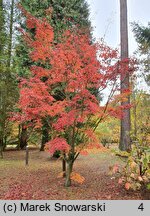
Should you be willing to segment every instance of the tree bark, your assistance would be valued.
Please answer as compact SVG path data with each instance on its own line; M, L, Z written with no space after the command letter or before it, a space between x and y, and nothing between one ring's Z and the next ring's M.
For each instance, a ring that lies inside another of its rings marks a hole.
M3 139L0 138L0 155L2 159L3 157Z
M65 183L65 187L70 187L71 185L71 175L73 167L73 161L69 161L67 164L66 176Z
M0 82L3 76L1 76L1 75L3 71L3 67L2 62L4 61L1 61L1 57L5 54L3 53L4 45L4 37L3 33L4 29L4 11L3 0L0 0ZM3 139L4 125L5 115L4 111L5 105L3 102L5 102L4 97L3 90L3 86L2 88L0 84L0 154L2 158L3 156Z
M121 44L121 60L124 60L128 58L128 33L127 14L127 0L120 0L120 26ZM130 134L130 129L131 125L130 118L130 109L125 109L123 112L123 118L121 121L120 140L119 149L122 151L130 151L131 147ZM125 89L129 89L129 75L128 71L126 71L126 75L122 74L121 75L121 93L123 93ZM130 97L129 95L126 102L121 102L121 106L125 106L130 104Z
M66 162L63 158L62 160L62 165L63 177L66 177Z
M134 105L133 109L134 121L134 138L138 137L137 136L137 109L136 98L136 94L134 91L133 95Z
M6 16L5 18L4 14L5 12L2 0L0 0L0 81L2 81L2 86L0 85L0 134L0 139L3 140L2 147L3 151L5 149L6 145L6 134L8 133L5 133L6 129L7 129L6 120L8 117L8 111L9 113L12 106L11 101L12 101L11 94L12 90L11 75L11 67L12 47L13 29L14 19L13 21L14 13L14 9L15 3L14 5L14 0L11 0L10 11L10 19L5 21ZM7 21L9 24L8 28L5 25ZM7 29L8 31L8 38L6 34L7 33ZM9 3L4 1L6 3L5 4Z
M19 148L21 149L25 149L25 148L27 145L27 137L28 139L27 133L27 129L28 128L24 127L24 125L22 125L22 130L20 136Z
M49 140L49 126L47 121L45 120L43 121L42 132L42 139L40 151L44 151L45 143L47 143Z
M8 62L7 67L8 65L9 72L8 76L10 76L10 68L11 64L12 50L12 43L13 31L14 17L14 9L15 3L14 5L14 0L12 0L11 3L10 19L9 34L8 49Z
M0 0L0 53L1 55L4 47L3 40L4 23L4 19L3 4L3 0Z

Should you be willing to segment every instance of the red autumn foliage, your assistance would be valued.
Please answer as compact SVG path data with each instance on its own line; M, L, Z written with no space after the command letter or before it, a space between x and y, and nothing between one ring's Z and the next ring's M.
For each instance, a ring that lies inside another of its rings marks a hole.
M31 50L30 56L32 61L38 63L39 67L35 65L31 67L31 77L28 79L22 79L20 83L20 92L19 107L21 111L20 116L20 121L34 122L34 125L40 125L40 122L43 118L48 117L53 118L52 127L55 132L51 141L47 144L51 154L56 150L67 151L66 161L72 160L73 163L78 155L84 148L91 147L98 147L93 131L91 128L92 117L96 115L100 120L104 113L117 117L121 117L121 110L125 109L118 104L115 107L111 107L111 103L114 104L112 97L113 97L115 91L118 90L117 80L120 73L126 73L126 70L120 69L120 63L118 63L118 52L105 45L104 43L91 43L89 36L75 28L72 31L70 30L65 31L59 43L55 44L54 39L54 34L53 29L45 19L39 20L23 10L23 11L26 16L26 24L28 29L35 29L34 36L27 33L23 32L26 41ZM93 89L103 89L112 84L112 93L110 103L107 103L106 107L100 106L99 102L90 90ZM62 96L59 100L57 98L61 92Z
M56 150L57 152L58 148L59 150L64 152L69 150L69 146L64 138L60 138L58 137L52 140L47 143L47 151L48 151L53 155Z
M105 108L100 106L95 96L91 94L90 89L95 88L104 89L108 84L116 82L120 73L126 73L120 65L124 63L118 63L118 51L114 50L102 43L91 44L91 42L88 35L82 33L76 29L73 31L66 30L58 44L54 44L54 34L53 29L45 19L41 20L37 19L27 12L20 6L21 9L26 17L26 24L28 29L35 29L35 33L34 37L25 32L23 32L26 42L32 49L30 54L32 61L39 62L43 64L49 64L48 68L41 66L31 66L31 72L32 76L28 79L22 79L20 83L20 92L19 107L21 110L21 114L16 117L20 117L20 121L30 121L39 123L42 118L48 116L52 117L57 116L57 120L53 124L53 128L58 131L64 131L72 125L78 126L77 124L86 122L88 117L97 114L99 118L100 118ZM117 117L121 117L123 107L119 106L113 107L109 106L106 113ZM55 88L60 88L65 97L61 100L56 100L54 96ZM114 87L113 91L118 90L118 87ZM43 82L42 78L46 78L44 82Z

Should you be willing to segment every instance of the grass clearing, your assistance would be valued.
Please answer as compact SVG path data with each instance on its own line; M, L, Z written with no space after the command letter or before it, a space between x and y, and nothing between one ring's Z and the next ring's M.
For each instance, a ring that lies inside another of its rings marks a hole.
M61 171L61 160L51 158L47 152L39 152L39 150L35 150L31 149L33 150L29 150L29 165L25 167L25 151L8 151L4 152L4 158L0 160L0 199L17 199L21 200L23 199L27 200L28 199L35 200L39 199L54 200L66 200L64 199L73 200L104 200L111 199L115 200L124 199L141 199L140 193L136 192L131 192L127 191L118 184L117 179L113 178L108 174L109 170L109 166L111 166L116 163L122 165L124 162L117 157L112 154L108 149L108 151L95 154L92 153L87 156L80 156L76 161L74 165L74 171L85 177L85 181L82 185L72 181L72 185L69 189L64 187L64 178L58 178L58 175Z

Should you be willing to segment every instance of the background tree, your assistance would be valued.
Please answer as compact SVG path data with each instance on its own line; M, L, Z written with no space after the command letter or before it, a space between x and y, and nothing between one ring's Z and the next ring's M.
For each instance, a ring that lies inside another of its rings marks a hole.
M140 63L143 65L144 71L143 75L144 75L145 80L149 86L150 84L150 23L148 23L147 27L140 25L137 23L133 23L133 30L136 40L138 44L138 51L142 58Z
M128 64L128 57L129 59L128 52L128 33L127 14L127 0L120 0L120 26L121 44L121 60L124 61L124 64ZM124 110L124 115L121 121L120 140L119 149L123 151L127 151L131 149L130 134L130 109L126 109L128 110ZM122 93L128 89L130 88L129 76L129 72L127 71L125 72L127 73L121 74L121 93ZM130 97L128 96L127 100L121 103L123 105L121 106L129 105L130 103Z
M16 87L16 82L14 78L14 73L12 61L13 45L14 24L15 10L14 11L15 5L15 1L13 0L11 2L5 1L1 1L0 4L1 7L0 12L1 19L0 26L1 24L0 37L0 45L1 43L0 56L1 59L0 64L0 79L0 95L1 99L0 112L1 119L0 124L0 134L1 146L3 146L3 150L5 147L7 142L8 136L10 133L11 128L11 124L8 120L9 114L9 112L13 111L13 107L16 101L17 96Z
M132 110L131 108L132 132L133 140L136 141L138 137L139 138L148 144L150 140L150 126L149 122L150 114L150 95L147 93L143 91L137 91L137 90L133 92L131 99L133 106Z
M4 113L5 108L4 108L5 106L3 102L4 98L4 89L3 91L4 85L3 79L4 73L4 64L2 64L2 62L4 54L5 39L5 35L4 26L5 22L4 13L4 9L3 0L0 0L0 148L1 154L2 156L3 142L4 126L4 118L5 120L4 116L5 112Z
M81 0L77 1L73 0L69 1L65 1L59 0L60 1L50 0L42 1L42 2L38 0L34 1L24 0L26 1L20 1L20 2L25 9L36 17L41 18L46 16L49 22L52 26L53 26L55 34L55 44L59 43L58 42L58 37L62 34L64 30L74 28L75 25L78 25L78 27L86 29L90 32L90 30L91 26L88 17L89 19L89 12L88 5L85 0ZM18 40L20 41L16 48L17 60L17 70L19 74L23 77L28 76L29 74L29 69L31 65L33 65L28 55L29 50L28 49L21 38ZM43 121L42 131L41 150L44 150L44 146L46 142L50 139L50 134L49 132L51 127L48 122L50 121L46 117ZM21 132L22 130L20 137L20 147L23 148L27 145L27 140L22 137L23 136L27 137L27 132L25 133L26 129L22 127ZM61 100L63 95L60 90L58 85L55 91L55 97L59 100ZM26 28L24 24L24 20L22 20L21 23L22 28ZM22 140L26 141L23 144ZM93 91L97 93L97 92L98 91L94 90ZM44 77L43 80L44 82Z

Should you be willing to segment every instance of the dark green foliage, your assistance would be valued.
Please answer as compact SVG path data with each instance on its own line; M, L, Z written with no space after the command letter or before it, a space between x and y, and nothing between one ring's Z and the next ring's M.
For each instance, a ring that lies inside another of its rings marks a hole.
M20 2L25 9L26 10L36 17L41 18L41 19L46 17L54 28L56 44L63 31L69 28L74 28L75 24L79 26L77 27L89 29L89 33L91 26L89 20L88 21L89 16L89 12L88 5L85 0L42 0L44 1L38 0L21 0ZM17 72L21 77L28 76L30 67L33 63L29 58L29 49L26 45L21 36L19 36L18 39L18 43L16 47L16 61L15 59ZM25 20L21 18L21 13L18 18L20 24L23 29L26 29L25 24Z
M142 57L142 59L141 63L143 64L144 68L144 74L143 74L146 81L149 86L150 84L150 23L148 23L147 27L139 25L140 24L135 23L131 24L133 25L133 31L135 35L136 40L139 46L139 52Z
M60 156L60 151L58 151L60 150L56 151L53 155L54 158L59 158Z
M27 0L24 0L20 1L23 7L33 15L39 18L47 16L51 24L54 28L55 32L59 33L66 29L73 27L73 25L78 25L85 28L85 27L89 28L90 27L90 23L88 19L89 17L89 11L87 2L84 0L42 0L44 1L38 0L31 0L33 1ZM47 8L47 13L46 11Z
M11 125L8 120L9 114L12 110L18 96L16 88L16 79L12 60L13 42L14 20L14 14L15 2L16 1L12 0L9 2L0 0L0 137L1 149L4 149L7 143L7 139L9 132L11 129Z
M46 17L49 21L52 26L53 26L55 34L56 42L56 44L59 37L60 39L60 36L65 29L72 28L76 25L80 28L84 28L89 29L89 33L90 31L91 25L89 19L89 10L87 2L84 0L42 0L44 1L38 0L21 0L20 2L25 9L26 10L36 17L41 18L41 19ZM16 50L17 55L19 59L23 63L20 64L24 67L26 64L27 68L30 66L29 60L27 55L28 51L25 44L24 43L20 36L19 38L19 43ZM25 20L21 18L21 14L19 17L20 21L20 24L22 28L26 29L25 24ZM23 61L19 58L23 57Z
M137 41L139 45L139 49L140 47L141 52L146 53L147 53L147 50L150 49L150 24L149 22L147 27L143 26L138 25L140 24L134 23L133 24L133 30Z
M5 37L4 24L5 24L4 9L3 0L0 0L0 54L2 54L3 49L4 51Z
M0 107L0 151L2 156L3 141L4 127L4 107L2 101L3 103L4 91L3 92L4 85L3 79L4 75L4 64L1 62L5 61L3 60L4 50L5 37L4 26L4 15L3 0L0 0L0 102L1 100Z

